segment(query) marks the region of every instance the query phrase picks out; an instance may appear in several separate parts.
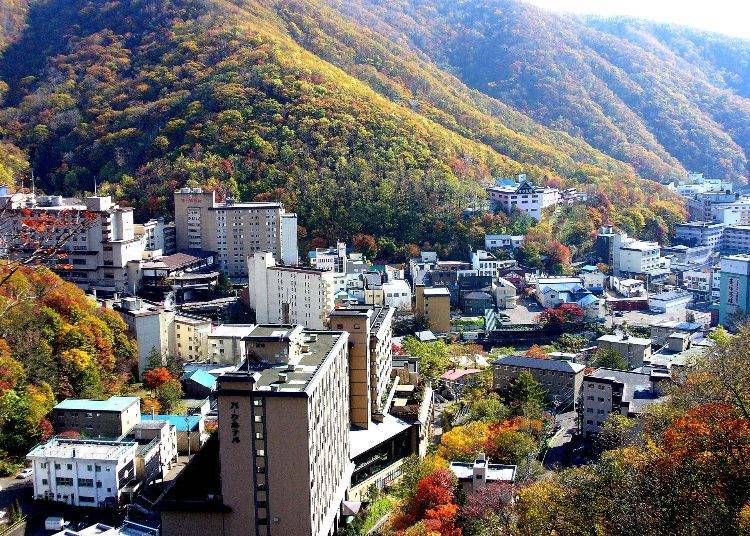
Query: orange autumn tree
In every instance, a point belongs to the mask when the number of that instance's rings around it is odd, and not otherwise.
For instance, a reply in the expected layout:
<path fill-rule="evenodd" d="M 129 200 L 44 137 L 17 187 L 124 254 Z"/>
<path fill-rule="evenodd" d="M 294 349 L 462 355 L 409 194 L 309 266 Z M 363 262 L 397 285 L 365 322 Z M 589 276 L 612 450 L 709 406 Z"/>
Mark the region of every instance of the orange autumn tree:
<path fill-rule="evenodd" d="M 421 479 L 416 486 L 416 492 L 410 501 L 403 505 L 401 513 L 394 519 L 393 526 L 398 536 L 402 536 L 407 533 L 408 528 L 418 524 L 423 525 L 428 534 L 436 533 L 442 536 L 461 536 L 461 529 L 455 526 L 458 507 L 455 503 L 455 477 L 449 470 L 441 468 L 434 471 Z"/>
<path fill-rule="evenodd" d="M 174 378 L 167 368 L 163 367 L 147 370 L 143 375 L 143 381 L 146 386 L 153 390 L 157 389 L 166 383 L 174 379 Z"/>
<path fill-rule="evenodd" d="M 548 357 L 547 353 L 539 345 L 535 344 L 524 354 L 529 357 L 540 359 L 547 359 Z"/>

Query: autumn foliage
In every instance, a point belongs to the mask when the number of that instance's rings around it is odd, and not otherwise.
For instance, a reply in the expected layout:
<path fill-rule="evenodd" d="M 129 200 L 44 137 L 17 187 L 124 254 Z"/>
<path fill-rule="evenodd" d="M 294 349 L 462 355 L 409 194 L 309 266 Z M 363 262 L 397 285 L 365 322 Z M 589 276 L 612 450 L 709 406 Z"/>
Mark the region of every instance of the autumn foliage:
<path fill-rule="evenodd" d="M 151 389 L 157 389 L 167 382 L 174 379 L 172 375 L 167 368 L 161 367 L 148 370 L 143 374 L 143 380 L 145 385 Z"/>
<path fill-rule="evenodd" d="M 455 483 L 455 476 L 447 469 L 437 469 L 417 482 L 416 492 L 410 501 L 402 507 L 401 513 L 396 517 L 392 523 L 397 535 L 403 536 L 406 529 L 418 523 L 422 523 L 428 533 L 436 533 L 442 536 L 461 536 L 462 532 L 455 524 L 458 507 L 455 503 L 454 487 Z"/>

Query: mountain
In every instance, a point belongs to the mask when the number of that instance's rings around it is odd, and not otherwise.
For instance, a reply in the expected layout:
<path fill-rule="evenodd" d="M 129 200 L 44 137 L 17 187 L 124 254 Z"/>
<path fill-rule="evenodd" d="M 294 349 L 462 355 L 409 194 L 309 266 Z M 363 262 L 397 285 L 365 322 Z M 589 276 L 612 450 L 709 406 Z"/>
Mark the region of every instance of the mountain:
<path fill-rule="evenodd" d="M 679 33 L 673 33 L 676 39 L 660 41 L 661 45 L 634 26 L 599 23 L 551 13 L 515 0 L 400 0 L 384 2 L 379 0 L 329 0 L 343 15 L 364 24 L 389 40 L 395 40 L 421 53 L 471 87 L 497 99 L 545 125 L 585 139 L 592 146 L 624 162 L 631 163 L 642 176 L 660 179 L 689 170 L 736 180 L 746 176 L 750 146 L 750 102 L 742 91 L 741 75 L 737 84 L 721 83 L 720 75 L 735 74 L 732 69 L 748 64 L 747 43 L 712 35 L 713 46 L 680 47 Z M 689 54 L 705 61 L 706 71 L 698 61 L 690 62 L 682 57 Z"/>

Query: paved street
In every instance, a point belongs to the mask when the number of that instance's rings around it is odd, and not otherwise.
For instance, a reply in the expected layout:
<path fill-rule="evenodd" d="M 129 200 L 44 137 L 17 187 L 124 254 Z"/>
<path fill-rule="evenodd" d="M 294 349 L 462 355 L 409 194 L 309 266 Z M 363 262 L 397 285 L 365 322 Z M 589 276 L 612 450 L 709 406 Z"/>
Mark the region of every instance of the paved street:
<path fill-rule="evenodd" d="M 575 428 L 576 412 L 572 411 L 558 415 L 555 420 L 557 425 L 559 425 L 559 429 L 548 441 L 548 447 L 543 460 L 545 468 L 551 469 L 556 466 L 569 464 L 571 454 L 570 449 L 570 443 L 572 439 Z"/>
<path fill-rule="evenodd" d="M 524 298 L 519 298 L 516 307 L 512 309 L 507 309 L 499 312 L 506 314 L 510 317 L 512 324 L 535 324 L 537 315 L 543 310 L 536 301 Z"/>

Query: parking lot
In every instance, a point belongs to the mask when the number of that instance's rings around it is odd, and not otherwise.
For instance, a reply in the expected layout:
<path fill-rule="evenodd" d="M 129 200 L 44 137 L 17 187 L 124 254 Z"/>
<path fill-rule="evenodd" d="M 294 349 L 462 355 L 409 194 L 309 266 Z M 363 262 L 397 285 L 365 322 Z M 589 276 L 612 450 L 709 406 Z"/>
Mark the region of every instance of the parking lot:
<path fill-rule="evenodd" d="M 523 298 L 519 298 L 516 307 L 512 309 L 501 310 L 500 312 L 508 315 L 511 324 L 536 324 L 536 318 L 543 310 L 535 300 Z"/>

